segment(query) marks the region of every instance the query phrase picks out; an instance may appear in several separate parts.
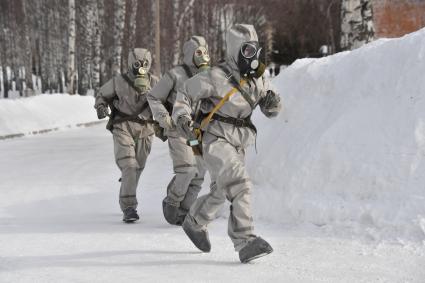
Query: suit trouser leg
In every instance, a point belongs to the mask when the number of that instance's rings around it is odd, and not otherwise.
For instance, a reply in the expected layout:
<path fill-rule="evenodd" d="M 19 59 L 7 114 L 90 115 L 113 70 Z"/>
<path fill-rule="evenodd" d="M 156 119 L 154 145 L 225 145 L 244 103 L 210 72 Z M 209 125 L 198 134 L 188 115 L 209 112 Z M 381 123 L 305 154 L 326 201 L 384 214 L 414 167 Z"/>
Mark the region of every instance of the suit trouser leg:
<path fill-rule="evenodd" d="M 150 151 L 152 137 L 148 137 L 144 139 L 134 140 L 130 133 L 120 129 L 113 129 L 114 150 L 115 160 L 117 165 L 121 171 L 121 184 L 119 198 L 119 203 L 122 210 L 128 207 L 132 207 L 136 209 L 138 204 L 136 196 L 136 192 L 139 178 L 142 171 L 145 165 L 147 157 Z"/>
<path fill-rule="evenodd" d="M 251 214 L 251 193 L 252 185 L 247 174 L 244 161 L 245 155 L 243 149 L 238 149 L 223 139 L 218 139 L 208 144 L 204 145 L 204 159 L 212 180 L 211 192 L 199 198 L 191 208 L 190 214 L 195 220 L 197 224 L 203 226 L 207 225 L 215 218 L 216 214 L 223 204 L 226 198 L 231 202 L 231 208 L 228 227 L 228 233 L 234 244 L 236 250 L 240 250 L 247 242 L 255 237 L 253 230 L 253 220 Z"/>
<path fill-rule="evenodd" d="M 184 139 L 180 137 L 175 137 L 169 136 L 168 141 L 170 155 L 172 159 L 173 163 L 173 167 L 175 175 L 168 185 L 167 190 L 167 194 L 169 201 L 179 205 L 184 199 L 188 190 L 190 184 L 197 174 L 197 164 L 191 148 L 186 144 Z"/>
<path fill-rule="evenodd" d="M 200 156 L 195 156 L 197 165 L 197 172 L 195 176 L 191 181 L 188 187 L 188 189 L 184 198 L 182 202 L 181 203 L 181 207 L 186 210 L 189 210 L 197 198 L 202 188 L 202 186 L 206 172 L 206 166 L 204 161 L 202 157 Z"/>

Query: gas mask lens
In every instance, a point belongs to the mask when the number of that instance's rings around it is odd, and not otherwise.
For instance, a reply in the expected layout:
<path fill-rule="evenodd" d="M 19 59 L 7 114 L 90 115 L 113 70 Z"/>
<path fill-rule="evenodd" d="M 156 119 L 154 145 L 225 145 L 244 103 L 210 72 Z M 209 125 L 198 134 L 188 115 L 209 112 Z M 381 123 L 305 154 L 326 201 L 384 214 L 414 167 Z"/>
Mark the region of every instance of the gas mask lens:
<path fill-rule="evenodd" d="M 142 68 L 147 69 L 148 65 L 148 61 L 146 60 L 141 60 L 143 61 L 138 61 L 134 62 L 132 66 L 136 73 L 138 72 L 140 68 Z"/>
<path fill-rule="evenodd" d="M 137 61 L 133 63 L 133 69 L 138 70 L 142 65 L 143 64 L 139 61 Z"/>
<path fill-rule="evenodd" d="M 249 59 L 253 57 L 257 54 L 258 49 L 256 45 L 254 43 L 248 42 L 246 43 L 244 43 L 241 47 L 241 53 L 245 58 Z"/>

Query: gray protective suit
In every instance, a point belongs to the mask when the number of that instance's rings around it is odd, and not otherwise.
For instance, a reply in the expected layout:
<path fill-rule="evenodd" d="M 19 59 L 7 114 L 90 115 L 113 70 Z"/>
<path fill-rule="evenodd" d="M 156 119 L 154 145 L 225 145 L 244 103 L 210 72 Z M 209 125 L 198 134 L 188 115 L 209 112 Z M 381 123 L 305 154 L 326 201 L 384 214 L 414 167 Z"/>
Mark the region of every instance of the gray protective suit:
<path fill-rule="evenodd" d="M 135 76 L 133 73 L 132 66 L 135 61 L 147 60 L 149 62 L 148 69 L 150 68 L 151 61 L 151 55 L 148 50 L 140 48 L 136 48 L 128 55 L 128 63 L 129 69 L 127 75 L 128 81 L 121 75 L 115 76 L 101 87 L 99 92 L 96 97 L 95 108 L 97 108 L 101 105 L 110 107 L 112 111 L 109 124 L 113 124 L 111 129 L 113 136 L 115 160 L 117 165 L 122 172 L 119 200 L 120 207 L 123 210 L 129 207 L 136 208 L 138 203 L 136 196 L 136 190 L 141 173 L 145 166 L 147 158 L 151 150 L 151 146 L 154 132 L 152 114 L 147 101 L 147 92 L 140 92 L 131 86 L 131 82 L 134 82 Z M 155 76 L 149 74 L 151 88 L 158 80 Z"/>
<path fill-rule="evenodd" d="M 240 127 L 213 119 L 203 132 L 203 157 L 211 177 L 212 184 L 210 193 L 199 198 L 191 208 L 188 216 L 195 221 L 199 229 L 203 229 L 214 219 L 217 212 L 222 206 L 227 198 L 231 202 L 228 233 L 237 251 L 244 247 L 249 241 L 255 238 L 253 231 L 253 221 L 251 213 L 251 191 L 253 186 L 245 167 L 245 149 L 255 142 L 255 131 L 248 127 Z M 192 106 L 200 100 L 202 101 L 201 108 L 204 113 L 209 113 L 212 109 L 233 87 L 225 73 L 220 67 L 215 67 L 186 81 L 181 90 L 178 94 L 173 113 L 173 119 L 176 123 L 181 116 L 190 117 Z M 227 46 L 225 66 L 238 81 L 241 77 L 237 64 L 238 57 L 242 43 L 250 41 L 258 41 L 257 35 L 253 25 L 237 25 L 228 31 L 226 40 Z M 261 100 L 271 88 L 268 80 L 263 77 L 251 79 L 242 87 L 250 96 L 256 105 L 260 105 L 262 112 L 268 117 L 276 116 L 282 107 L 280 103 L 272 108 L 266 108 L 261 104 Z M 217 113 L 222 117 L 245 118 L 249 117 L 254 109 L 238 91 L 220 109 Z"/>
<path fill-rule="evenodd" d="M 196 49 L 201 46 L 208 48 L 205 39 L 200 36 L 193 36 L 184 44 L 183 51 L 184 56 L 183 62 L 189 69 L 186 71 L 182 65 L 177 66 L 168 71 L 160 80 L 151 91 L 148 96 L 148 100 L 155 120 L 159 122 L 160 126 L 165 129 L 165 133 L 168 137 L 168 142 L 170 155 L 173 162 L 173 167 L 175 175 L 168 185 L 167 194 L 165 201 L 181 208 L 187 212 L 197 197 L 204 179 L 205 169 L 202 159 L 198 156 L 194 156 L 192 149 L 186 143 L 186 139 L 178 133 L 169 113 L 174 105 L 178 89 L 182 87 L 183 83 L 193 75 L 199 72 L 198 68 L 194 65 L 193 58 Z"/>

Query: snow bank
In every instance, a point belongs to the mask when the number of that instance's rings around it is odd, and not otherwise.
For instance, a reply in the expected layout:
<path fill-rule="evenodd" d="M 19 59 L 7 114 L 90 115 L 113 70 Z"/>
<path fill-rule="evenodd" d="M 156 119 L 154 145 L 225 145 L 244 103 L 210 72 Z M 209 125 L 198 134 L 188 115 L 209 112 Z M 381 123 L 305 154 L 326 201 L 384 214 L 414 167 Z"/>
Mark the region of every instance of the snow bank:
<path fill-rule="evenodd" d="M 327 58 L 298 60 L 274 80 L 284 100 L 285 112 L 272 122 L 255 113 L 259 130 L 258 143 L 259 153 L 250 160 L 250 170 L 256 184 L 255 205 L 257 216 L 284 223 L 309 223 L 335 231 L 345 226 L 350 233 L 362 235 L 372 240 L 395 239 L 422 241 L 425 237 L 425 29 L 399 39 L 380 40 L 354 51 L 337 54 Z"/>
<path fill-rule="evenodd" d="M 96 113 L 93 107 L 95 99 L 91 96 L 85 96 L 62 94 L 44 94 L 27 98 L 15 99 L 4 99 L 0 100 L 0 136 L 20 134 L 28 134 L 34 132 L 57 128 L 62 128 L 88 122 L 97 121 Z"/>

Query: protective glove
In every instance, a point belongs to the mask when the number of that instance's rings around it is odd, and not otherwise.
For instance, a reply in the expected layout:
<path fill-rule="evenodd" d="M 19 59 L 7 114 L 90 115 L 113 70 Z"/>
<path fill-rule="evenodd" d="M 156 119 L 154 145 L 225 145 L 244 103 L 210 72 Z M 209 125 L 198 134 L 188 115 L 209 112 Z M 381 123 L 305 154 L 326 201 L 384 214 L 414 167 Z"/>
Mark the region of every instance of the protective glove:
<path fill-rule="evenodd" d="M 177 120 L 177 126 L 176 124 L 177 130 L 181 135 L 189 140 L 193 139 L 194 135 L 195 137 L 193 130 L 193 123 L 192 119 L 186 116 L 180 116 Z"/>
<path fill-rule="evenodd" d="M 192 119 L 186 116 L 180 116 L 177 121 L 177 130 L 183 137 L 187 139 L 187 145 L 188 145 L 192 148 L 194 155 L 201 156 L 202 156 L 202 146 L 194 132 Z"/>
<path fill-rule="evenodd" d="M 278 107 L 280 102 L 280 98 L 276 93 L 271 90 L 268 90 L 265 97 L 262 98 L 259 103 L 260 103 L 260 106 L 267 110 L 272 109 Z"/>
<path fill-rule="evenodd" d="M 164 143 L 168 138 L 166 134 L 165 136 L 164 129 L 164 128 L 160 126 L 156 121 L 153 125 L 154 131 L 155 136 L 162 140 Z"/>
<path fill-rule="evenodd" d="M 109 116 L 109 111 L 108 107 L 103 105 L 104 104 L 99 104 L 101 105 L 98 105 L 96 109 L 97 113 L 98 119 L 102 119 L 106 117 L 107 116 Z"/>

